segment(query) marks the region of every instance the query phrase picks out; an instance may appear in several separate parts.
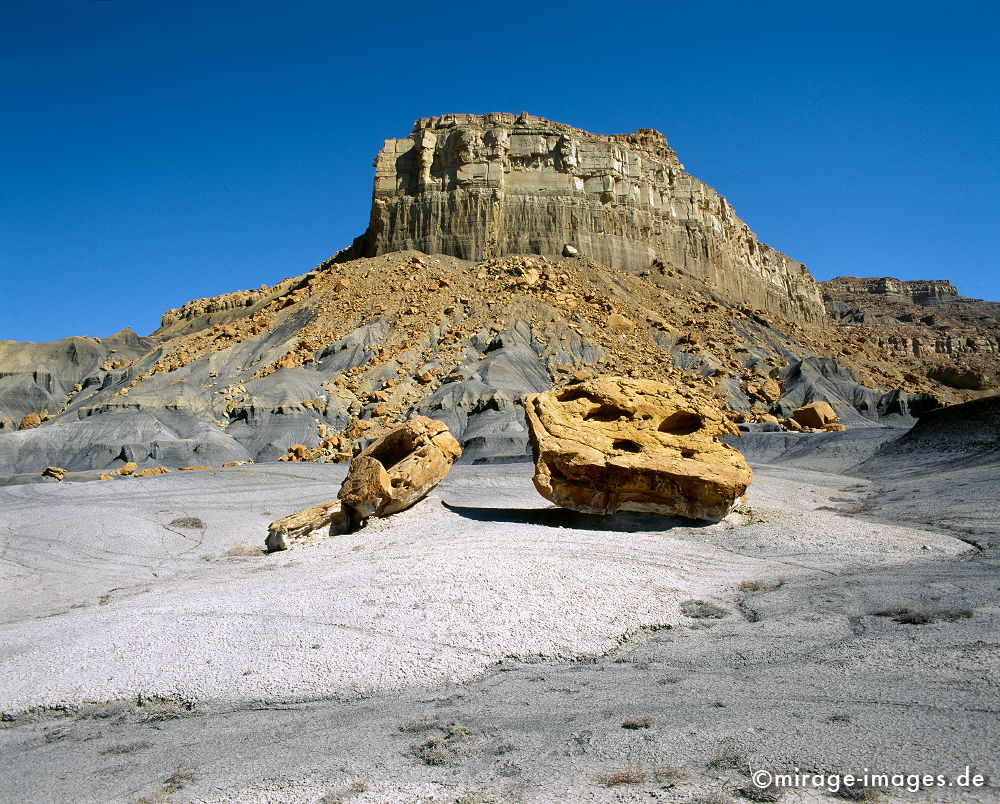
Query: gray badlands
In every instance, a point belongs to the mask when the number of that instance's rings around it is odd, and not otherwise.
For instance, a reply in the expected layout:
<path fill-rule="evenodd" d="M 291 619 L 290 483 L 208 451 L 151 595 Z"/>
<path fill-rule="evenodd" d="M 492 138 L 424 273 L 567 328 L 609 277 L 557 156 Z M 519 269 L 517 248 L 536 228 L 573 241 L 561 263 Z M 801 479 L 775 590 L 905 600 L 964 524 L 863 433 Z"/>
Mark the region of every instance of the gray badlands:
<path fill-rule="evenodd" d="M 312 270 L 275 285 L 191 302 L 166 313 L 157 333 L 0 345 L 0 802 L 670 802 L 1000 802 L 998 549 L 1000 545 L 1000 305 L 961 298 L 948 282 L 852 278 L 816 284 L 803 265 L 759 242 L 721 196 L 689 175 L 657 132 L 601 137 L 527 115 L 455 115 L 418 121 L 408 138 L 388 140 L 377 161 L 371 225 L 351 246 Z M 671 385 L 681 407 L 716 412 L 754 472 L 745 500 L 716 523 L 624 511 L 604 516 L 555 507 L 534 488 L 524 400 L 552 388 L 574 392 L 608 374 Z M 416 505 L 342 535 L 311 538 L 269 555 L 263 549 L 270 522 L 335 499 L 351 459 L 379 437 L 418 414 L 445 423 L 464 452 L 443 481 Z M 862 774 L 895 775 L 871 784 L 770 786 L 755 774 Z M 797 409 L 821 401 L 840 419 L 803 427 Z M 612 436 L 629 416 L 595 417 Z M 626 453 L 646 444 L 621 438 Z"/>

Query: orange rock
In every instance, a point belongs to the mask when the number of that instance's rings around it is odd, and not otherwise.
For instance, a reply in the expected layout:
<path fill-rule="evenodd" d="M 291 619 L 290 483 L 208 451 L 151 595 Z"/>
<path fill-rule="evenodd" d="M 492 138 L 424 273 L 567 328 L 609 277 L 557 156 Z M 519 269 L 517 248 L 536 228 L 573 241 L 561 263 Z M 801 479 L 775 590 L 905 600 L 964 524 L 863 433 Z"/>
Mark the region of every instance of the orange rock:
<path fill-rule="evenodd" d="M 360 521 L 372 516 L 386 516 L 406 509 L 425 497 L 447 474 L 452 464 L 461 454 L 461 447 L 442 422 L 421 416 L 416 416 L 375 441 L 363 452 L 353 460 L 338 497 L 350 511 L 353 520 Z"/>
<path fill-rule="evenodd" d="M 838 421 L 838 416 L 830 404 L 824 401 L 819 401 L 799 408 L 792 413 L 792 418 L 803 426 L 821 429 L 828 424 L 832 424 Z"/>
<path fill-rule="evenodd" d="M 675 515 L 693 519 L 717 520 L 729 513 L 748 488 L 753 476 L 741 453 L 718 440 L 718 436 L 737 432 L 724 410 L 703 399 L 695 403 L 670 386 L 652 381 L 603 376 L 558 390 L 528 396 L 524 404 L 535 463 L 534 485 L 542 496 L 563 507 L 587 513 L 608 514 L 623 510 Z"/>
<path fill-rule="evenodd" d="M 160 467 L 148 468 L 135 473 L 134 477 L 143 477 L 167 474 L 170 470 L 165 467 L 161 466 Z"/>

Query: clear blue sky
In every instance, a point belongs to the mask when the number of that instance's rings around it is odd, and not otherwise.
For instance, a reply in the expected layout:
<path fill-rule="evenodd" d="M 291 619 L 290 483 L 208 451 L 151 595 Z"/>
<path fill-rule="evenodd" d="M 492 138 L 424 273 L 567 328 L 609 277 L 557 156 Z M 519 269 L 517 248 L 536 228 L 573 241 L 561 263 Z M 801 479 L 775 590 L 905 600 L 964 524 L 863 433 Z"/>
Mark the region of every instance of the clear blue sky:
<path fill-rule="evenodd" d="M 385 138 L 406 136 L 417 117 L 453 112 L 524 111 L 604 134 L 650 127 L 663 131 L 689 171 L 724 194 L 762 240 L 808 265 L 819 280 L 842 274 L 951 279 L 963 295 L 1000 300 L 998 171 L 1000 3 L 658 2 L 654 3 L 382 2 L 371 4 L 283 0 L 5 0 L 0 9 L 0 339 L 47 340 L 74 334 L 105 336 L 128 325 L 144 335 L 157 328 L 160 314 L 191 299 L 261 285 L 306 271 L 351 241 L 367 224 L 374 157 Z"/>

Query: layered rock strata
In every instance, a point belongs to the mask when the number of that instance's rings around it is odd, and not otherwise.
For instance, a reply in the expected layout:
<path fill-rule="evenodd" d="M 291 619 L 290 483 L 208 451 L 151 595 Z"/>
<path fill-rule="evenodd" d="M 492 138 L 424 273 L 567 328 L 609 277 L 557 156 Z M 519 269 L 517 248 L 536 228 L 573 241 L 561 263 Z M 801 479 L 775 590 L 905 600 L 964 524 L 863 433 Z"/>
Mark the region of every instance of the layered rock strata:
<path fill-rule="evenodd" d="M 610 514 L 620 511 L 646 512 L 701 520 L 717 520 L 729 513 L 748 488 L 753 475 L 741 453 L 717 438 L 737 432 L 724 411 L 705 401 L 696 404 L 665 383 L 605 376 L 526 398 L 525 409 L 535 464 L 534 485 L 541 495 L 558 505 L 585 513 Z"/>
<path fill-rule="evenodd" d="M 356 249 L 370 257 L 409 248 L 475 260 L 517 253 L 585 255 L 603 264 L 632 272 L 679 271 L 706 281 L 722 298 L 765 309 L 790 321 L 822 325 L 825 313 L 817 285 L 804 266 L 760 242 L 722 196 L 686 172 L 661 133 L 643 128 L 633 134 L 597 135 L 531 115 L 500 114 L 450 115 L 417 120 L 409 138 L 387 140 L 378 156 L 370 225 Z"/>

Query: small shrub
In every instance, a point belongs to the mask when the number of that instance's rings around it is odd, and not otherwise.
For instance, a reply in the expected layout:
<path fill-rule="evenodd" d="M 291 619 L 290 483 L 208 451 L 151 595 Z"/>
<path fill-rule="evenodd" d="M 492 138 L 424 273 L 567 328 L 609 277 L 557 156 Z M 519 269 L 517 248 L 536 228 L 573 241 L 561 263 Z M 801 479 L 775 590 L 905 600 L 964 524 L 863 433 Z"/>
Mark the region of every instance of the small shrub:
<path fill-rule="evenodd" d="M 655 766 L 652 771 L 655 780 L 661 784 L 676 781 L 685 777 L 685 775 L 683 771 L 673 766 L 665 765 L 667 766 Z"/>
<path fill-rule="evenodd" d="M 749 592 L 756 591 L 773 591 L 779 588 L 785 584 L 785 578 L 780 578 L 771 582 L 759 580 L 749 580 L 741 582 L 739 586 L 740 590 Z"/>
<path fill-rule="evenodd" d="M 414 755 L 422 762 L 427 765 L 436 766 L 449 765 L 455 762 L 456 756 L 446 743 L 444 739 L 439 737 L 431 737 L 413 748 Z"/>
<path fill-rule="evenodd" d="M 422 716 L 405 721 L 399 725 L 399 731 L 405 733 L 422 733 L 434 728 L 438 728 L 440 717 L 436 714 L 426 714 Z"/>
<path fill-rule="evenodd" d="M 637 761 L 630 766 L 626 768 L 599 778 L 598 780 L 604 787 L 611 787 L 628 784 L 641 784 L 645 782 L 647 777 L 646 771 L 641 762 Z"/>
<path fill-rule="evenodd" d="M 162 788 L 164 792 L 171 793 L 179 791 L 188 783 L 195 779 L 195 773 L 193 769 L 185 768 L 179 761 L 170 776 L 164 780 Z"/>
<path fill-rule="evenodd" d="M 453 723 L 448 728 L 446 737 L 450 739 L 454 738 L 459 739 L 464 739 L 470 737 L 473 733 L 471 728 L 461 724 Z"/>
<path fill-rule="evenodd" d="M 654 720 L 649 714 L 624 720 L 621 724 L 622 728 L 633 730 L 653 728 Z"/>
<path fill-rule="evenodd" d="M 206 527 L 205 523 L 198 517 L 181 517 L 173 520 L 169 523 L 170 527 L 204 530 Z"/>
<path fill-rule="evenodd" d="M 678 683 L 684 679 L 678 675 L 667 675 L 657 679 L 655 683 L 662 685 L 666 685 Z"/>
<path fill-rule="evenodd" d="M 729 750 L 725 750 L 711 759 L 706 763 L 706 767 L 719 770 L 735 770 L 745 772 L 750 765 L 741 755 Z"/>
<path fill-rule="evenodd" d="M 683 615 L 691 618 L 700 619 L 720 619 L 725 617 L 729 613 L 726 609 L 708 601 L 698 600 L 689 600 L 680 603 L 680 610 Z"/>

